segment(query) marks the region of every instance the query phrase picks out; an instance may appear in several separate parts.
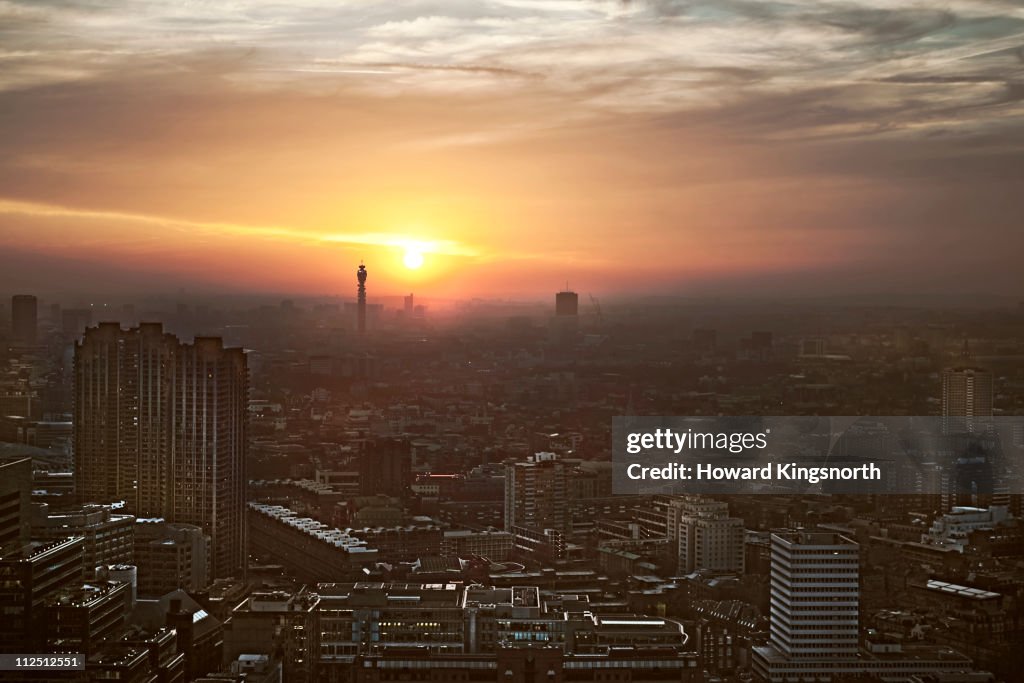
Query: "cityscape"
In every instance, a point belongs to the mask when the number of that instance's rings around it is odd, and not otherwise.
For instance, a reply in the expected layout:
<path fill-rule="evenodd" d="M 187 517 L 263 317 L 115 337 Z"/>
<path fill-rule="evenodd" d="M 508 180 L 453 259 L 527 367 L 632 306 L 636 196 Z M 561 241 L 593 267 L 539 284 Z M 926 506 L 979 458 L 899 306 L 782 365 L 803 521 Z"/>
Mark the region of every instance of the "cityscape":
<path fill-rule="evenodd" d="M 358 264 L 348 300 L 286 300 L 252 308 L 218 309 L 211 302 L 127 301 L 71 307 L 23 293 L 10 298 L 0 402 L 3 520 L 3 651 L 82 655 L 81 670 L 22 672 L 29 680 L 231 681 L 796 681 L 1013 681 L 1021 664 L 1024 539 L 1020 494 L 951 491 L 933 495 L 613 495 L 610 423 L 618 415 L 933 415 L 945 418 L 951 437 L 1024 410 L 1024 307 L 969 310 L 856 306 L 763 308 L 656 299 L 608 303 L 565 289 L 544 305 L 482 299 L 438 307 L 410 293 L 393 304 L 375 301 L 371 264 Z M 1014 431 L 1011 458 L 1024 458 L 1024 418 Z"/>
<path fill-rule="evenodd" d="M 0 0 L 0 683 L 388 683 L 1022 683 L 1024 675 L 1024 8 L 1020 0 L 142 0 Z"/>

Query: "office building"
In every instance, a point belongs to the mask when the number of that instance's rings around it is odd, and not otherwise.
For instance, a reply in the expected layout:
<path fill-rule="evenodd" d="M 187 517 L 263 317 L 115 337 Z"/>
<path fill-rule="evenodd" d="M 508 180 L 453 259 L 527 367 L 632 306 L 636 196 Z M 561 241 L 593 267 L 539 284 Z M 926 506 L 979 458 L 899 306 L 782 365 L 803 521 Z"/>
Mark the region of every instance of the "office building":
<path fill-rule="evenodd" d="M 566 290 L 555 293 L 555 312 L 556 316 L 578 316 L 578 302 L 579 298 L 576 292 Z"/>
<path fill-rule="evenodd" d="M 11 329 L 13 341 L 17 344 L 27 346 L 35 345 L 37 338 L 38 323 L 37 314 L 37 297 L 30 295 L 16 295 L 12 297 L 11 312 Z"/>
<path fill-rule="evenodd" d="M 241 575 L 245 562 L 244 518 L 248 375 L 244 352 L 237 348 L 224 348 L 221 339 L 197 337 L 192 345 L 181 342 L 155 322 L 124 330 L 116 323 L 104 323 L 89 329 L 75 347 L 75 394 L 74 439 L 76 490 L 82 502 L 110 503 L 123 500 L 127 514 L 200 526 L 210 538 L 213 576 Z"/>
<path fill-rule="evenodd" d="M 931 526 L 921 537 L 921 543 L 928 545 L 952 549 L 962 554 L 971 542 L 971 534 L 976 531 L 992 531 L 1004 525 L 1010 527 L 1016 526 L 1006 506 L 993 505 L 987 508 L 981 508 L 966 506 L 954 506 L 949 512 L 935 518 Z"/>
<path fill-rule="evenodd" d="M 41 625 L 47 652 L 89 655 L 96 651 L 103 641 L 120 635 L 123 629 L 126 615 L 131 608 L 131 586 L 128 582 L 103 580 L 71 586 L 63 589 L 49 598 L 41 609 L 42 616 Z"/>
<path fill-rule="evenodd" d="M 134 556 L 138 572 L 138 594 L 144 596 L 161 596 L 179 589 L 195 593 L 205 589 L 209 583 L 210 565 L 210 539 L 199 526 L 167 522 L 161 519 L 138 519 L 135 525 Z"/>
<path fill-rule="evenodd" d="M 856 656 L 858 643 L 859 577 L 859 548 L 856 543 L 838 534 L 796 531 L 772 533 L 771 606 L 771 639 L 786 656 L 797 658 L 827 658 L 840 659 Z"/>
<path fill-rule="evenodd" d="M 512 546 L 512 534 L 503 531 L 458 529 L 454 530 L 444 531 L 440 544 L 440 555 L 444 557 L 466 558 L 476 556 L 480 556 L 495 562 L 500 562 L 508 559 Z"/>
<path fill-rule="evenodd" d="M 97 567 L 132 563 L 134 538 L 135 518 L 130 515 L 117 513 L 110 505 L 89 504 L 76 509 L 59 512 L 50 512 L 48 504 L 33 504 L 32 535 L 36 541 L 56 541 L 72 536 L 84 538 L 84 571 L 86 577 L 92 577 Z"/>
<path fill-rule="evenodd" d="M 669 526 L 673 531 L 671 541 L 677 544 L 678 559 L 677 572 L 683 574 L 699 570 L 741 574 L 744 567 L 744 545 L 745 533 L 743 520 L 729 516 L 728 504 L 696 496 L 685 496 L 671 501 L 668 507 Z"/>
<path fill-rule="evenodd" d="M 797 680 L 831 681 L 843 676 L 902 681 L 939 672 L 972 672 L 971 659 L 945 646 L 907 644 L 866 640 L 862 648 L 859 639 L 859 545 L 846 536 L 829 531 L 781 530 L 771 533 L 770 636 L 767 645 L 753 647 L 753 669 L 759 680 L 774 683 Z"/>
<path fill-rule="evenodd" d="M 0 604 L 3 608 L 3 617 L 0 621 L 0 652 L 15 653 L 44 652 L 43 606 L 60 591 L 80 585 L 83 575 L 83 562 L 84 540 L 79 537 L 46 543 L 30 543 L 18 549 L 7 552 L 0 556 Z"/>
<path fill-rule="evenodd" d="M 18 550 L 30 541 L 31 518 L 32 462 L 30 458 L 21 458 L 0 463 L 0 555 L 5 555 L 10 552 Z"/>
<path fill-rule="evenodd" d="M 319 604 L 321 599 L 316 593 L 303 591 L 294 595 L 282 592 L 255 593 L 236 607 L 224 625 L 223 640 L 223 655 L 226 662 L 236 661 L 242 655 L 254 653 L 273 653 L 281 658 L 283 665 L 283 677 L 286 681 L 301 683 L 318 680 L 315 673 L 316 661 L 320 653 L 321 634 Z"/>

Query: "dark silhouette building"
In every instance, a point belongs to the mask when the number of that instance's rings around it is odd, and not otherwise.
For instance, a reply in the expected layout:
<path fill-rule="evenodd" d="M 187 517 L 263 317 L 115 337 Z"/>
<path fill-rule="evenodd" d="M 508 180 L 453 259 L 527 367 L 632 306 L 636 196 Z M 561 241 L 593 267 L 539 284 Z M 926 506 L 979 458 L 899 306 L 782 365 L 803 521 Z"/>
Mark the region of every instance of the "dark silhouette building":
<path fill-rule="evenodd" d="M 360 483 L 360 494 L 365 495 L 385 495 L 400 498 L 406 497 L 411 483 L 411 451 L 409 442 L 402 439 L 377 439 L 366 444 L 359 461 Z"/>
<path fill-rule="evenodd" d="M 578 316 L 578 293 L 566 290 L 555 293 L 555 313 L 559 316 Z"/>
<path fill-rule="evenodd" d="M 12 297 L 11 322 L 12 337 L 16 343 L 24 345 L 35 345 L 37 338 L 37 298 L 32 295 L 16 295 Z"/>

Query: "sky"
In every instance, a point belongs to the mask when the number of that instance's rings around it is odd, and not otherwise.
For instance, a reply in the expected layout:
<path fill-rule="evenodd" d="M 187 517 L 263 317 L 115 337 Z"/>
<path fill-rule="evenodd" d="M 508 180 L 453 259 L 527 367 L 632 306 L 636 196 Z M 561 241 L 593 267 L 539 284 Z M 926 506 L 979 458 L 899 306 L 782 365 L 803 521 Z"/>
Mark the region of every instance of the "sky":
<path fill-rule="evenodd" d="M 366 260 L 371 295 L 413 291 L 429 297 L 540 296 L 568 286 L 583 292 L 783 296 L 1024 293 L 1024 5 L 1014 0 L 794 0 L 787 2 L 743 0 L 454 0 L 450 1 L 238 0 L 0 0 L 0 291 L 77 294 L 188 290 L 354 295 L 356 265 Z"/>

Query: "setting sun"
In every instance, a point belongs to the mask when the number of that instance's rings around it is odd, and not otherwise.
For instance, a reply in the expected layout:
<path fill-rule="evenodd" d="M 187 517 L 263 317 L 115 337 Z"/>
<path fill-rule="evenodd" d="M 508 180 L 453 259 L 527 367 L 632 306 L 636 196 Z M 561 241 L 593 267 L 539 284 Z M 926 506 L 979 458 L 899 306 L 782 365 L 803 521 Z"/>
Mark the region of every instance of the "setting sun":
<path fill-rule="evenodd" d="M 403 261 L 406 267 L 414 270 L 419 268 L 423 265 L 424 259 L 423 254 L 416 250 L 411 249 L 406 251 Z"/>

